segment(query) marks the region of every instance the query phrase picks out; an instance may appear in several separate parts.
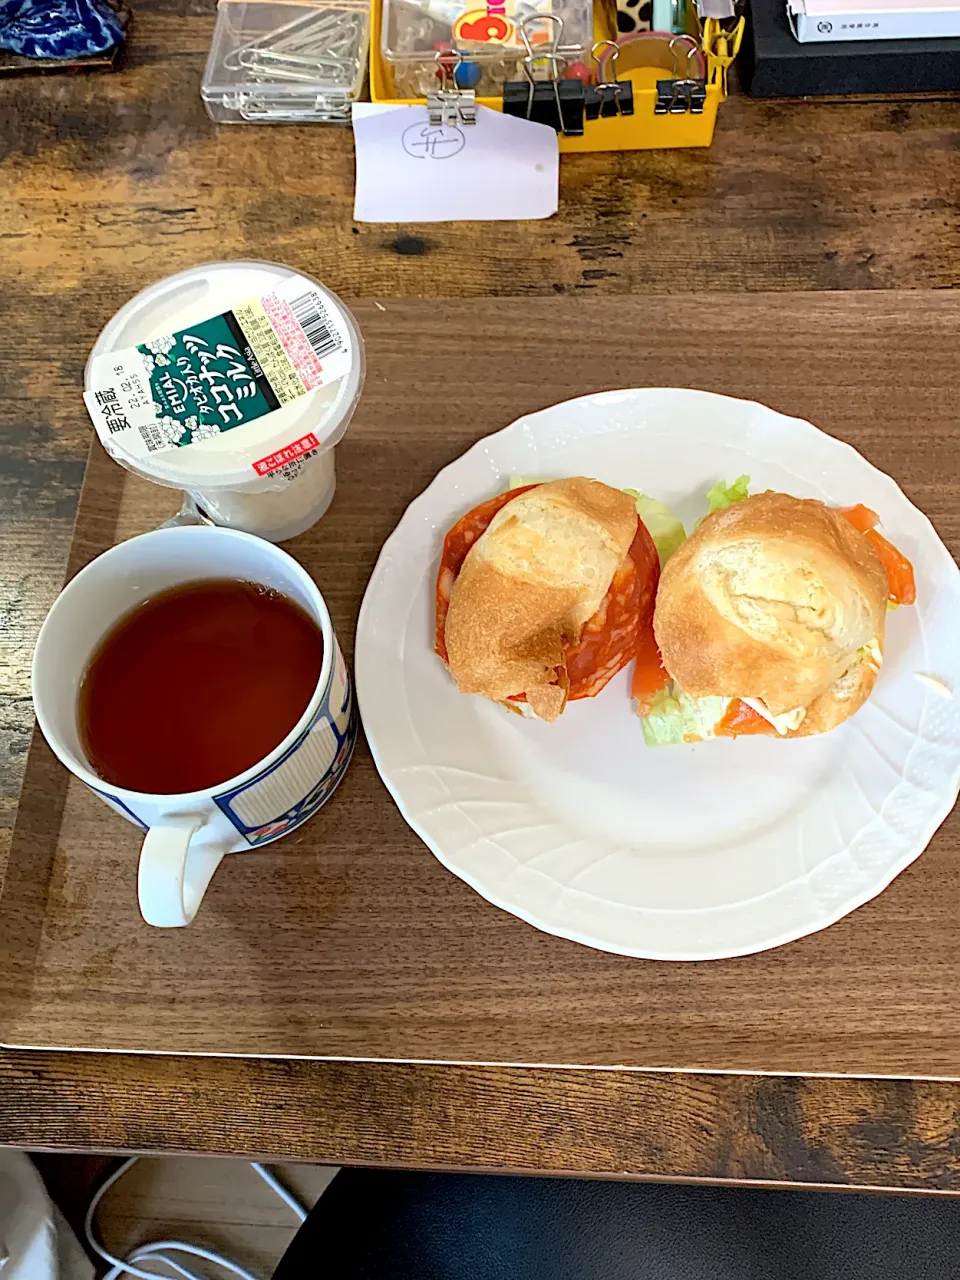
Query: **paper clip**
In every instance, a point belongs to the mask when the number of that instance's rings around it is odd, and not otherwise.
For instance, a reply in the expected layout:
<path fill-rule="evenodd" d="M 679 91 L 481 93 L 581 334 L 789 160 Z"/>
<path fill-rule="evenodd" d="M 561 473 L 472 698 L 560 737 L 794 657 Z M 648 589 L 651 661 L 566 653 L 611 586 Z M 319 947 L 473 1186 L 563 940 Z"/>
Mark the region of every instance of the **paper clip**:
<path fill-rule="evenodd" d="M 359 72 L 358 51 L 362 43 L 364 16 L 353 9 L 320 8 L 313 9 L 276 29 L 231 50 L 222 61 L 225 68 L 244 71 L 252 84 L 279 81 L 313 84 L 319 79 L 350 87 Z"/>

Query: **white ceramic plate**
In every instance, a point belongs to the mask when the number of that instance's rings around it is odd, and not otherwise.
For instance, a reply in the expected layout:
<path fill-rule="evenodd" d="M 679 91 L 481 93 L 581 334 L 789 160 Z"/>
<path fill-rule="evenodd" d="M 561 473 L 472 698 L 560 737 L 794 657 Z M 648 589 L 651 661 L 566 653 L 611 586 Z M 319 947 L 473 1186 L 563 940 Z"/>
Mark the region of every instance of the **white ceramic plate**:
<path fill-rule="evenodd" d="M 929 522 L 890 480 L 845 443 L 759 404 L 690 390 L 642 389 L 587 396 L 528 416 L 480 442 L 442 472 L 409 508 L 384 547 L 364 597 L 358 627 L 355 670 L 363 722 L 378 769 L 407 821 L 443 864 L 492 902 L 542 929 L 603 950 L 655 959 L 702 960 L 757 952 L 822 929 L 879 893 L 923 850 L 956 801 L 960 772 L 960 572 Z M 772 488 L 841 505 L 861 502 L 881 513 L 884 533 L 915 563 L 919 603 L 889 615 L 885 662 L 872 699 L 849 723 L 822 737 L 789 741 L 747 738 L 647 749 L 629 697 L 629 672 L 622 673 L 598 698 L 570 704 L 556 725 L 526 721 L 478 697 L 461 696 L 433 651 L 435 579 L 443 534 L 461 514 L 505 488 L 510 473 L 547 478 L 581 474 L 641 490 L 669 503 L 688 528 L 704 510 L 707 487 L 749 472 L 752 492 Z M 947 699 L 915 677 L 929 672 L 958 693 Z"/>

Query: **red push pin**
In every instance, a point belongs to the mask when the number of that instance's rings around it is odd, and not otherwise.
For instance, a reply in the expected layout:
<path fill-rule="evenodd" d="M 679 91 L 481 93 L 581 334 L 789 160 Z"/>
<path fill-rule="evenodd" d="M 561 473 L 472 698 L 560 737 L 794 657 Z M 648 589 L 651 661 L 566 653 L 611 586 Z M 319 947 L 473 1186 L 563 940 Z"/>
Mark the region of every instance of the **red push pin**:
<path fill-rule="evenodd" d="M 578 61 L 569 65 L 565 71 L 565 78 L 570 79 L 577 80 L 584 84 L 590 83 L 592 76 L 590 68 L 582 62 Z"/>
<path fill-rule="evenodd" d="M 449 41 L 436 41 L 433 46 L 437 68 L 435 75 L 438 82 L 442 85 L 453 72 L 458 60 L 457 55 Z"/>

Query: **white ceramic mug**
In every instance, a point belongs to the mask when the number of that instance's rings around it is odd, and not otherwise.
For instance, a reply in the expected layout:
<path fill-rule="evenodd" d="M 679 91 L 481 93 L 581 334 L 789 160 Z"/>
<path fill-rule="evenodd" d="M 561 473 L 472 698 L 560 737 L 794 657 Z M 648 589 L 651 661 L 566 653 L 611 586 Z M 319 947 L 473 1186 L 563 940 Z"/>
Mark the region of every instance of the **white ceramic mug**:
<path fill-rule="evenodd" d="M 224 855 L 268 843 L 300 826 L 329 798 L 347 769 L 357 738 L 357 718 L 351 682 L 323 598 L 309 574 L 285 551 L 253 535 L 220 528 L 188 526 L 158 529 L 120 544 L 98 557 L 72 579 L 55 602 L 41 629 L 33 660 L 33 697 L 38 723 L 50 747 L 65 766 L 123 816 L 146 831 L 139 862 L 138 889 L 140 908 L 146 922 L 161 927 L 185 926 L 193 919 L 207 886 Z M 102 638 L 135 604 L 169 587 L 209 578 L 231 578 L 259 583 L 276 589 L 300 605 L 321 627 L 324 657 L 317 687 L 297 725 L 271 753 L 240 775 L 203 791 L 172 795 L 140 793 L 109 784 L 94 774 L 82 750 L 77 720 L 79 685 L 89 660 Z M 144 679 L 176 678 L 162 673 L 144 672 Z"/>

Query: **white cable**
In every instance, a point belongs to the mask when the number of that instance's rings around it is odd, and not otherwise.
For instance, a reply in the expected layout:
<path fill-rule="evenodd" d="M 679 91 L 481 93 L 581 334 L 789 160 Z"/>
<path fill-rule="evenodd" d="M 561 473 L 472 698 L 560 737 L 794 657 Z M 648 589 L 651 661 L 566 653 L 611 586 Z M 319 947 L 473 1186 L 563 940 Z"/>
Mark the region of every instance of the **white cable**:
<path fill-rule="evenodd" d="M 142 1280 L 158 1280 L 161 1272 L 144 1270 L 135 1264 L 142 1261 L 151 1261 L 168 1267 L 184 1280 L 205 1280 L 169 1255 L 173 1251 L 213 1263 L 243 1280 L 258 1280 L 254 1276 L 236 1263 L 209 1250 L 179 1241 L 162 1241 L 142 1245 L 133 1250 L 126 1259 L 118 1258 L 108 1252 L 96 1236 L 94 1226 L 97 1208 L 107 1191 L 141 1158 L 133 1157 L 126 1160 L 102 1184 L 92 1198 L 84 1219 L 84 1231 L 90 1247 L 112 1268 L 104 1280 L 119 1280 L 126 1275 L 135 1276 Z M 307 1212 L 291 1193 L 261 1164 L 252 1161 L 252 1167 L 296 1215 L 301 1222 L 306 1220 Z"/>
<path fill-rule="evenodd" d="M 308 1213 L 296 1198 L 279 1181 L 271 1172 L 258 1162 L 251 1162 L 251 1167 L 263 1180 L 288 1206 L 297 1217 L 301 1223 L 306 1221 Z"/>
<path fill-rule="evenodd" d="M 128 1273 L 127 1268 L 130 1264 L 149 1259 L 169 1267 L 186 1280 L 204 1280 L 193 1272 L 162 1252 L 169 1242 L 164 1242 L 158 1245 L 150 1244 L 136 1248 L 128 1255 L 123 1264 L 113 1267 L 106 1276 L 104 1280 L 122 1280 L 123 1276 Z M 160 1272 L 150 1272 L 155 1277 L 159 1276 Z"/>

